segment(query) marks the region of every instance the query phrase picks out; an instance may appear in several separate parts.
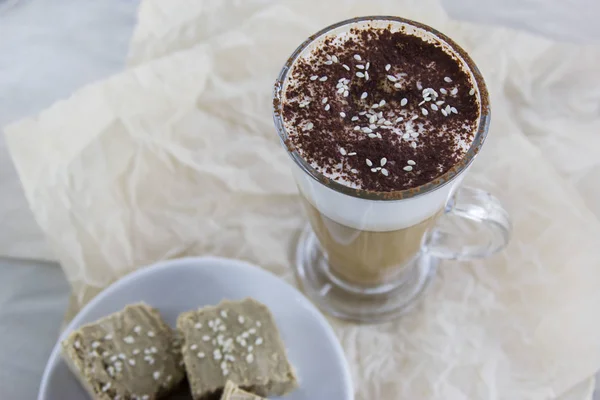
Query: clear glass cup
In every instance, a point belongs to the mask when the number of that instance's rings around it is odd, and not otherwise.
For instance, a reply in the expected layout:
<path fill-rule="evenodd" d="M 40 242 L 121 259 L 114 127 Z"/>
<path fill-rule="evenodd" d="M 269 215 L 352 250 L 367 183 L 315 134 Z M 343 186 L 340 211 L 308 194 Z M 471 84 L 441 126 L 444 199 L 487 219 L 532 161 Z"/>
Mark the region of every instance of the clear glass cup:
<path fill-rule="evenodd" d="M 484 142 L 489 127 L 490 111 L 486 86 L 480 72 L 467 54 L 449 38 L 430 27 L 413 21 L 391 16 L 375 16 L 350 19 L 330 26 L 313 35 L 298 47 L 281 70 L 274 87 L 274 122 L 283 146 L 292 159 L 292 170 L 310 223 L 303 230 L 296 249 L 295 265 L 297 276 L 307 294 L 325 311 L 340 318 L 363 322 L 385 321 L 400 316 L 411 308 L 428 287 L 442 259 L 464 260 L 487 257 L 506 247 L 510 236 L 511 224 L 507 213 L 496 198 L 483 190 L 460 186 L 461 181 Z M 475 85 L 480 107 L 480 119 L 475 139 L 464 158 L 447 172 L 433 181 L 415 188 L 393 192 L 369 192 L 351 188 L 326 178 L 303 159 L 295 149 L 288 145 L 288 136 L 282 119 L 282 102 L 287 77 L 295 61 L 311 48 L 313 44 L 325 35 L 341 33 L 360 24 L 400 27 L 430 35 L 445 45 L 467 68 Z M 466 231 L 476 232 L 467 236 Z"/>

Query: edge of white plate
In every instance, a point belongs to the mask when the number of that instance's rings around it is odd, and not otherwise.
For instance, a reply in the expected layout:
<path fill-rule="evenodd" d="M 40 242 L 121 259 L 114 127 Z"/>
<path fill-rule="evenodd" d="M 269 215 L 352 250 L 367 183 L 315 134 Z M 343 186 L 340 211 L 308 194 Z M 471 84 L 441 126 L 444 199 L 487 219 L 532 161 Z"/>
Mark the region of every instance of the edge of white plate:
<path fill-rule="evenodd" d="M 326 333 L 334 344 L 335 353 L 344 361 L 343 375 L 346 390 L 354 397 L 354 390 L 348 364 L 342 347 L 330 324 L 313 303 L 308 300 L 298 289 L 274 274 L 258 266 L 242 260 L 232 259 L 222 257 L 210 256 L 204 256 L 200 257 L 187 257 L 161 261 L 139 269 L 128 274 L 113 283 L 102 291 L 80 310 L 59 336 L 55 345 L 46 363 L 39 390 L 37 400 L 46 400 L 43 394 L 47 392 L 47 388 L 51 371 L 50 367 L 60 355 L 60 342 L 72 331 L 82 323 L 80 321 L 86 313 L 105 297 L 109 296 L 120 286 L 143 275 L 151 273 L 156 270 L 168 268 L 172 264 L 196 262 L 206 262 L 227 263 L 235 265 L 240 268 L 248 268 L 256 270 L 255 272 L 278 280 L 284 285 L 291 289 L 299 295 L 306 304 L 309 311 L 325 328 Z"/>

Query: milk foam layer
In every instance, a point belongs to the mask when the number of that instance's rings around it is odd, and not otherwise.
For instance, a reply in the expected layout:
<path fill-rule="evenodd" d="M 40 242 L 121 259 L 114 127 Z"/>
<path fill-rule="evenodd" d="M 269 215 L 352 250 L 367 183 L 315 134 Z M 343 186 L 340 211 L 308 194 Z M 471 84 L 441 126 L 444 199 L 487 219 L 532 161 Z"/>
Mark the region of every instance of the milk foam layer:
<path fill-rule="evenodd" d="M 336 191 L 312 178 L 295 163 L 293 171 L 300 190 L 310 203 L 327 217 L 343 225 L 358 229 L 372 231 L 389 231 L 407 228 L 420 222 L 432 216 L 442 209 L 453 192 L 464 176 L 465 169 L 446 184 L 415 197 L 399 200 L 373 200 L 353 196 Z M 455 59 L 462 70 L 466 73 L 473 84 L 476 100 L 480 102 L 479 95 L 473 75 L 466 62 L 447 44 L 440 40 L 429 31 L 401 22 L 386 20 L 366 21 L 340 27 L 318 38 L 305 48 L 299 57 L 304 58 L 310 58 L 313 50 L 322 44 L 326 37 L 335 37 L 335 41 L 343 41 L 348 39 L 349 34 L 348 30 L 353 27 L 370 27 L 381 28 L 390 26 L 392 30 L 398 30 L 403 27 L 404 33 L 417 36 L 428 42 L 438 44 Z M 312 163 L 312 167 L 325 176 L 345 186 L 356 188 L 356 184 L 346 180 L 334 171 L 328 171 L 322 168 L 318 164 Z M 459 141 L 456 150 L 464 155 L 469 148 L 472 142 Z M 284 123 L 288 133 L 300 127 Z M 284 98 L 286 89 L 291 81 L 286 81 L 283 86 Z M 478 124 L 475 129 L 479 128 Z"/>

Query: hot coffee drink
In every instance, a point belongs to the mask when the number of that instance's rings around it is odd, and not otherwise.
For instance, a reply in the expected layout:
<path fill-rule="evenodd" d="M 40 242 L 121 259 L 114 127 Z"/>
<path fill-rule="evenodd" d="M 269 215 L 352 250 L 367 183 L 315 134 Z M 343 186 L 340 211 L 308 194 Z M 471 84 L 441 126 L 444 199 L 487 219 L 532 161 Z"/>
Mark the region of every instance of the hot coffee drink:
<path fill-rule="evenodd" d="M 391 207 L 385 200 L 394 199 L 397 194 L 434 182 L 458 164 L 470 148 L 478 128 L 480 117 L 480 99 L 475 81 L 460 53 L 423 27 L 394 21 L 363 21 L 321 36 L 308 46 L 292 65 L 282 89 L 282 118 L 288 135 L 287 146 L 295 151 L 315 170 L 330 181 L 357 192 L 376 194 L 380 199 L 366 200 L 354 210 L 331 213 L 337 202 L 300 184 L 301 192 L 312 227 L 327 254 L 331 270 L 343 280 L 357 285 L 377 285 L 400 277 L 403 266 L 418 253 L 424 235 L 442 209 L 445 200 L 416 206 L 414 210 Z"/>
<path fill-rule="evenodd" d="M 448 37 L 423 24 L 396 17 L 358 17 L 329 26 L 309 38 L 297 48 L 282 69 L 274 87 L 274 122 L 283 145 L 292 161 L 292 170 L 311 225 L 301 233 L 297 246 L 294 267 L 305 292 L 325 310 L 336 316 L 364 322 L 386 320 L 405 313 L 427 288 L 441 259 L 484 258 L 504 248 L 510 236 L 510 223 L 507 213 L 493 196 L 482 190 L 459 186 L 488 133 L 490 112 L 486 87 L 480 72 L 466 53 Z M 469 221 L 476 231 L 477 244 L 441 215 Z"/>

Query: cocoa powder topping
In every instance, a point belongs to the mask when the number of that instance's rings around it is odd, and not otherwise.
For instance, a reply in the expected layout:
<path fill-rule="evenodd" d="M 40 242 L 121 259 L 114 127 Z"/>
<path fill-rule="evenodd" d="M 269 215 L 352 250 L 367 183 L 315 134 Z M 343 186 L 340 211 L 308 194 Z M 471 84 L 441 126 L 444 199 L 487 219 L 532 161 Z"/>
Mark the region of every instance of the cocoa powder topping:
<path fill-rule="evenodd" d="M 457 61 L 437 43 L 429 43 L 419 37 L 386 28 L 354 28 L 344 37 L 328 36 L 305 57 L 299 58 L 294 65 L 286 83 L 283 104 L 283 116 L 290 144 L 299 151 L 300 155 L 326 176 L 348 186 L 370 191 L 387 192 L 413 188 L 434 180 L 459 162 L 473 141 L 479 116 L 476 92 L 468 76 Z"/>

